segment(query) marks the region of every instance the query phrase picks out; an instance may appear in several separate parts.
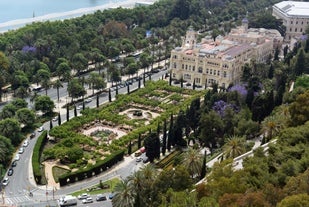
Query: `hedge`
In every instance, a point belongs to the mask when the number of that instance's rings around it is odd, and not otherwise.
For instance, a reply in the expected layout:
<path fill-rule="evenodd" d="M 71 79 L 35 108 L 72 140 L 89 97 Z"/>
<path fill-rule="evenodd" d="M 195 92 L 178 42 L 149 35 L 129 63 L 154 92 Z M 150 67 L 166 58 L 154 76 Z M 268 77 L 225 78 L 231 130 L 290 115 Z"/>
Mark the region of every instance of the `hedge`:
<path fill-rule="evenodd" d="M 124 153 L 123 149 L 118 151 L 112 154 L 103 160 L 99 161 L 94 165 L 74 172 L 70 172 L 63 175 L 59 177 L 59 182 L 60 186 L 62 186 L 86 179 L 99 174 L 107 170 L 120 161 L 123 160 Z"/>
<path fill-rule="evenodd" d="M 40 166 L 40 160 L 42 151 L 44 146 L 47 141 L 47 131 L 43 131 L 41 135 L 38 138 L 34 147 L 32 157 L 32 165 L 34 177 L 37 184 L 41 184 L 42 174 L 42 172 Z"/>

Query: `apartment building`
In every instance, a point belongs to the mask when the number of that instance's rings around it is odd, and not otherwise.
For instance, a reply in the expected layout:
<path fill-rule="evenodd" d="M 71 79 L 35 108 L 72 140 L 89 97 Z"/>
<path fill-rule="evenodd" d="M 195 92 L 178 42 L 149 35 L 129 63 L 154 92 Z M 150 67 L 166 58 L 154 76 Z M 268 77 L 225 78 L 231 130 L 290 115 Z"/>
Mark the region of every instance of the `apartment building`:
<path fill-rule="evenodd" d="M 243 67 L 245 63 L 249 63 L 253 59 L 257 62 L 266 62 L 270 57 L 276 47 L 281 47 L 283 39 L 277 30 L 267 30 L 262 28 L 256 29 L 252 28 L 248 29 L 248 20 L 244 19 L 241 26 L 234 29 L 225 37 L 221 36 L 216 37 L 215 40 L 209 36 L 202 38 L 201 42 L 197 43 L 197 35 L 199 34 L 190 27 L 187 32 L 185 38 L 183 38 L 182 46 L 178 47 L 171 51 L 170 66 L 172 73 L 172 78 L 178 80 L 182 79 L 193 84 L 194 80 L 196 84 L 202 86 L 210 86 L 216 82 L 219 86 L 226 87 L 230 84 L 235 84 L 239 83 L 243 72 Z"/>
<path fill-rule="evenodd" d="M 281 19 L 283 24 L 286 28 L 286 32 L 284 40 L 289 41 L 293 38 L 297 39 L 304 33 L 306 29 L 309 25 L 309 2 L 291 1 L 283 1 L 279 3 L 278 3 L 273 6 L 273 10 L 272 14 L 278 19 Z"/>

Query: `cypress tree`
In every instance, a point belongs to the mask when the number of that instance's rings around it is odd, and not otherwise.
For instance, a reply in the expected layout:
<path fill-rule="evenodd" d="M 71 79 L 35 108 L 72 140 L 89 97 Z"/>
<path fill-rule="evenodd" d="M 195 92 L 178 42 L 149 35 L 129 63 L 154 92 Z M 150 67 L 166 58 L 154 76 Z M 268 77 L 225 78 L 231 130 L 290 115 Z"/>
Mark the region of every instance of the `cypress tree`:
<path fill-rule="evenodd" d="M 50 122 L 50 131 L 53 127 L 53 124 L 51 119 Z"/>
<path fill-rule="evenodd" d="M 138 149 L 142 148 L 141 147 L 141 134 L 139 132 L 138 141 Z"/>
<path fill-rule="evenodd" d="M 171 87 L 172 81 L 172 77 L 170 72 L 169 79 L 169 84 Z"/>
<path fill-rule="evenodd" d="M 77 114 L 77 109 L 75 104 L 74 106 L 74 115 L 76 118 Z"/>
<path fill-rule="evenodd" d="M 145 73 L 143 73 L 143 84 L 145 87 Z"/>
<path fill-rule="evenodd" d="M 116 84 L 116 94 L 117 96 L 119 92 L 118 91 L 118 86 Z"/>
<path fill-rule="evenodd" d="M 203 179 L 206 175 L 206 168 L 207 168 L 206 164 L 206 160 L 207 154 L 205 149 L 204 155 L 202 167 L 201 172 L 200 179 Z"/>
<path fill-rule="evenodd" d="M 108 96 L 109 98 L 109 102 L 112 102 L 111 91 L 109 87 L 109 92 Z"/>
<path fill-rule="evenodd" d="M 85 102 L 83 98 L 83 104 L 82 105 L 84 111 L 85 109 Z"/>
<path fill-rule="evenodd" d="M 141 79 L 139 77 L 138 82 L 138 87 L 140 90 L 141 86 Z"/>
<path fill-rule="evenodd" d="M 180 79 L 181 88 L 183 88 L 183 78 Z"/>
<path fill-rule="evenodd" d="M 68 122 L 69 120 L 69 105 L 67 103 L 66 107 L 67 111 L 66 116 Z"/>
<path fill-rule="evenodd" d="M 192 88 L 193 86 L 193 90 L 195 90 L 196 87 L 195 80 L 194 78 L 193 84 Z"/>
<path fill-rule="evenodd" d="M 58 116 L 58 124 L 60 127 L 61 123 L 61 116 L 59 111 Z"/>
<path fill-rule="evenodd" d="M 129 83 L 127 86 L 127 94 L 131 94 L 130 93 Z"/>

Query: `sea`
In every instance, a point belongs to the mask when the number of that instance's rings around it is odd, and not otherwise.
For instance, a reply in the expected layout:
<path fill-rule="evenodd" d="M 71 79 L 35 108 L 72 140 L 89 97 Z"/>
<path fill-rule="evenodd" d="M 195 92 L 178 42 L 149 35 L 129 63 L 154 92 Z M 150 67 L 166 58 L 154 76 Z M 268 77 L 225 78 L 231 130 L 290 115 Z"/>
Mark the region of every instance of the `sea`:
<path fill-rule="evenodd" d="M 31 23 L 34 22 L 52 20 L 58 20 L 72 18 L 95 12 L 95 11 L 107 9 L 111 8 L 124 7 L 133 7 L 135 4 L 141 2 L 137 0 L 0 0 L 0 32 L 2 33 L 11 30 L 16 29 Z M 142 0 L 142 2 L 150 2 L 152 3 L 156 0 Z"/>

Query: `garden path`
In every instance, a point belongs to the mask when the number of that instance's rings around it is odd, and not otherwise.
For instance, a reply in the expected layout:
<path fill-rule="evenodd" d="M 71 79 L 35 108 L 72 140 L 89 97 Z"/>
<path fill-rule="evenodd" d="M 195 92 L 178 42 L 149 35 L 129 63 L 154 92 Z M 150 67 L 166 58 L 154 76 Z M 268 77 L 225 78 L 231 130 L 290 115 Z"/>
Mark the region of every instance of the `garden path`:
<path fill-rule="evenodd" d="M 43 162 L 43 163 L 45 167 L 45 175 L 47 179 L 47 185 L 50 189 L 52 187 L 54 189 L 60 189 L 60 184 L 56 182 L 53 176 L 52 168 L 55 166 L 59 166 L 60 165 L 58 161 L 56 160 L 51 160 L 47 161 Z M 69 169 L 69 167 L 64 165 L 61 165 L 62 168 Z"/>

